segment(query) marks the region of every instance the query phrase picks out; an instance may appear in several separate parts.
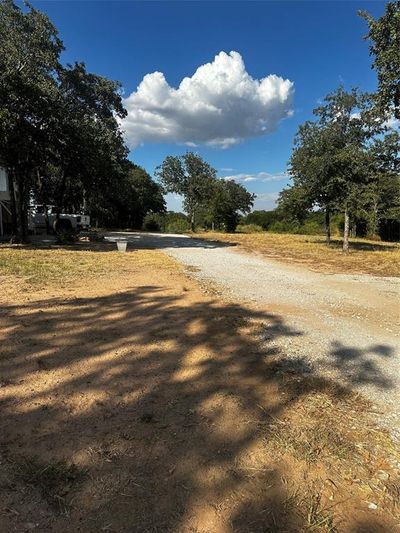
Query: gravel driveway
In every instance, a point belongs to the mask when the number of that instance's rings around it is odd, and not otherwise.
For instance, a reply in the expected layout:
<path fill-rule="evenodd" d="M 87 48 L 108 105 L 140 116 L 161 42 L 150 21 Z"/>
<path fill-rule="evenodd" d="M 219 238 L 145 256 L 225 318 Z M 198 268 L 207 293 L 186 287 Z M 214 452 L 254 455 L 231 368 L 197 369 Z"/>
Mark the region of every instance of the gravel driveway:
<path fill-rule="evenodd" d="M 110 240 L 121 238 L 129 240 L 129 247 L 161 249 L 188 267 L 191 276 L 220 288 L 224 297 L 237 301 L 249 303 L 283 319 L 284 328 L 296 333 L 289 336 L 276 336 L 272 339 L 265 338 L 267 353 L 281 356 L 284 364 L 306 373 L 329 376 L 354 389 L 361 391 L 377 405 L 384 403 L 388 411 L 383 418 L 395 434 L 400 435 L 400 370 L 399 347 L 399 280 L 395 278 L 386 278 L 363 275 L 321 274 L 300 267 L 241 252 L 234 247 L 182 236 L 133 233 L 108 234 Z"/>

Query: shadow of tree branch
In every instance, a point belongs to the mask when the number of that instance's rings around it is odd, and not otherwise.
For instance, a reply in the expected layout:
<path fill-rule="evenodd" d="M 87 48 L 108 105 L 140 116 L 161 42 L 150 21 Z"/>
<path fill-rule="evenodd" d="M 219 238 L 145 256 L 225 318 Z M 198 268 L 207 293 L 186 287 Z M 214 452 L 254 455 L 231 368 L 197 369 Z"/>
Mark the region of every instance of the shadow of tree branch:
<path fill-rule="evenodd" d="M 55 298 L 2 307 L 0 318 L 2 323 L 0 371 L 1 379 L 1 404 L 4 453 L 36 454 L 41 458 L 58 460 L 66 457 L 90 471 L 90 480 L 82 485 L 69 527 L 83 519 L 92 521 L 94 531 L 98 531 L 112 518 L 112 531 L 222 531 L 229 526 L 232 531 L 300 531 L 301 519 L 287 503 L 287 494 L 282 483 L 279 463 L 263 464 L 264 456 L 255 449 L 263 444 L 266 425 L 280 416 L 294 400 L 311 391 L 327 389 L 339 399 L 350 393 L 345 387 L 331 385 L 319 375 L 311 376 L 306 385 L 295 380 L 286 381 L 277 371 L 277 362 L 265 353 L 256 336 L 248 334 L 255 323 L 265 323 L 264 332 L 271 341 L 303 333 L 289 328 L 282 317 L 232 304 L 204 301 L 189 302 L 160 287 L 149 285 L 102 296 L 70 299 Z M 332 355 L 347 373 L 347 359 L 361 363 L 364 379 L 370 379 L 369 368 L 362 361 L 364 354 L 336 344 Z M 369 348 L 385 357 L 392 355 L 387 346 Z M 253 463 L 253 454 L 259 454 L 257 468 Z M 389 386 L 389 381 L 382 380 L 382 386 Z"/>

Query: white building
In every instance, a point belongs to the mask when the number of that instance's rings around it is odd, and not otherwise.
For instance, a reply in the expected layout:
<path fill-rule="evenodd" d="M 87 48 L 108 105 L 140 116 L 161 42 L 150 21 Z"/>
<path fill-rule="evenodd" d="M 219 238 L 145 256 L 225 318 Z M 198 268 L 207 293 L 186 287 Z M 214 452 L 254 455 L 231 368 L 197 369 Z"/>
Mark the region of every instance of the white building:
<path fill-rule="evenodd" d="M 7 172 L 4 168 L 0 167 L 0 237 L 10 233 L 11 231 L 11 217 L 10 200 L 10 196 L 8 186 Z"/>

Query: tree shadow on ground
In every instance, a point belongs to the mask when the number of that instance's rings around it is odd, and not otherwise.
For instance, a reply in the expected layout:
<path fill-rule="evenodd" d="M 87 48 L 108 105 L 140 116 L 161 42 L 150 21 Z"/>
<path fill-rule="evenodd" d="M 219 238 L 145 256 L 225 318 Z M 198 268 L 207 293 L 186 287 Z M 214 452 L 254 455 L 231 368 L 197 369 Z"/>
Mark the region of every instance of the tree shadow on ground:
<path fill-rule="evenodd" d="M 138 531 L 142 532 L 215 531 L 300 531 L 304 524 L 294 508 L 288 505 L 288 493 L 283 483 L 281 465 L 263 453 L 267 427 L 304 394 L 327 389 L 339 401 L 350 393 L 343 387 L 330 385 L 322 378 L 310 379 L 304 384 L 297 379 L 286 381 L 278 371 L 276 362 L 265 356 L 256 336 L 247 334 L 253 322 L 262 321 L 271 341 L 303 334 L 288 327 L 281 316 L 246 309 L 238 305 L 201 300 L 193 302 L 157 286 L 143 286 L 104 296 L 36 301 L 19 306 L 4 305 L 0 311 L 2 327 L 0 371 L 1 381 L 3 442 L 2 451 L 5 456 L 36 455 L 46 462 L 68 458 L 90 473 L 75 498 L 69 518 L 41 516 L 40 531 Z M 15 491 L 13 504 L 20 498 Z"/>
<path fill-rule="evenodd" d="M 395 352 L 393 347 L 385 344 L 378 344 L 367 346 L 363 348 L 347 346 L 338 341 L 332 342 L 332 349 L 330 353 L 332 367 L 339 371 L 344 380 L 348 385 L 373 384 L 376 389 L 389 389 L 394 387 L 394 382 L 392 378 L 386 374 L 380 365 L 381 360 L 394 357 Z"/>
<path fill-rule="evenodd" d="M 195 235 L 179 235 L 159 233 L 127 232 L 106 232 L 105 237 L 106 241 L 113 242 L 126 241 L 129 249 L 154 249 L 177 248 L 193 248 L 210 249 L 231 247 L 237 245 L 236 243 L 224 242 L 216 240 L 204 239 Z"/>
<path fill-rule="evenodd" d="M 387 251 L 396 252 L 399 248 L 397 244 L 393 243 L 392 245 L 387 243 L 381 242 L 373 242 L 375 243 L 361 241 L 361 240 L 356 241 L 350 240 L 350 249 L 358 251 L 374 251 L 378 252 Z M 343 248 L 343 239 L 332 239 L 330 245 L 331 247 L 338 248 Z M 325 240 L 321 239 L 320 243 L 325 243 Z"/>
<path fill-rule="evenodd" d="M 148 250 L 172 248 L 192 248 L 211 249 L 231 247 L 237 246 L 237 243 L 231 243 L 214 240 L 207 240 L 185 235 L 174 235 L 159 233 L 129 232 L 106 232 L 104 240 L 98 241 L 81 240 L 69 243 L 58 243 L 54 236 L 38 236 L 29 243 L 22 245 L 2 244 L 0 249 L 25 249 L 29 250 L 44 249 L 60 249 L 68 251 L 85 251 L 104 252 L 117 251 L 117 242 L 127 242 L 127 252 L 133 252 L 137 250 Z"/>

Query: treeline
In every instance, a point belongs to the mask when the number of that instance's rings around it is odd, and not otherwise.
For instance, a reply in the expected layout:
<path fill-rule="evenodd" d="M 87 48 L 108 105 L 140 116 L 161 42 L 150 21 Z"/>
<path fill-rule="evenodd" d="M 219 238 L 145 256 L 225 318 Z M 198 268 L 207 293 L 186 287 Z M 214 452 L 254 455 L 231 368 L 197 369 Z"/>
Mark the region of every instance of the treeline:
<path fill-rule="evenodd" d="M 34 202 L 45 206 L 54 205 L 58 213 L 83 211 L 91 216 L 91 224 L 107 227 L 159 229 L 166 231 L 183 231 L 200 227 L 234 232 L 243 215 L 250 213 L 255 197 L 237 182 L 217 178 L 216 170 L 196 154 L 189 152 L 179 157 L 168 156 L 155 172 L 160 183 L 154 181 L 145 170 L 128 160 L 128 150 L 123 139 L 119 121 L 127 115 L 122 103 L 120 84 L 86 70 L 84 63 L 63 66 L 59 59 L 64 48 L 56 29 L 46 15 L 28 5 L 22 10 L 11 0 L 0 0 L 0 166 L 6 167 L 9 183 L 13 231 L 21 240 L 27 239 L 29 203 Z M 321 215 L 329 244 L 332 225 L 343 228 L 345 251 L 350 234 L 376 235 L 393 227 L 400 219 L 400 178 L 399 133 L 389 128 L 400 116 L 400 0 L 387 3 L 384 14 L 378 21 L 363 13 L 368 22 L 373 64 L 378 76 L 377 94 L 364 94 L 355 89 L 349 92 L 341 88 L 326 97 L 322 105 L 314 110 L 314 118 L 299 127 L 289 165 L 292 185 L 281 193 L 276 211 L 262 216 L 274 219 L 270 222 L 250 222 L 255 213 L 248 215 L 244 222 L 279 231 L 301 231 L 314 232 L 321 227 Z M 166 213 L 165 191 L 182 196 L 185 215 Z"/>
<path fill-rule="evenodd" d="M 395 221 L 400 219 L 400 151 L 400 137 L 397 131 L 388 129 L 388 112 L 382 112 L 377 108 L 374 96 L 360 93 L 356 88 L 349 93 L 340 87 L 336 92 L 327 96 L 324 104 L 314 110 L 316 120 L 308 121 L 299 128 L 290 162 L 289 170 L 293 185 L 281 192 L 278 203 L 278 212 L 287 222 L 301 226 L 310 218 L 310 214 L 317 209 L 324 212 L 324 223 L 327 243 L 330 243 L 332 215 L 341 214 L 343 221 L 344 249 L 348 249 L 348 238 L 352 232 L 364 236 L 372 236 L 382 234 L 382 228 L 389 220 Z"/>
<path fill-rule="evenodd" d="M 326 226 L 325 213 L 321 211 L 308 212 L 301 221 L 296 220 L 289 214 L 279 209 L 268 211 L 253 211 L 240 219 L 237 231 L 244 233 L 254 233 L 263 231 L 267 231 L 275 233 L 289 233 L 307 235 L 322 235 L 326 234 Z M 381 219 L 378 228 L 378 233 L 372 232 L 368 216 L 362 215 L 351 217 L 350 234 L 351 237 L 357 237 L 379 239 L 387 241 L 400 241 L 400 218 Z M 335 213 L 330 218 L 330 231 L 332 236 L 339 237 L 343 235 L 344 229 L 344 216 L 340 213 Z"/>
<path fill-rule="evenodd" d="M 64 48 L 56 29 L 46 15 L 28 5 L 22 10 L 10 0 L 1 0 L 0 5 L 0 165 L 6 169 L 8 175 L 12 215 L 13 231 L 21 240 L 26 240 L 28 228 L 28 211 L 30 202 L 56 206 L 57 212 L 79 212 L 83 209 L 91 215 L 93 223 L 105 226 L 140 227 L 147 213 L 166 211 L 162 188 L 142 169 L 127 159 L 128 152 L 118 123 L 126 114 L 121 98 L 121 87 L 118 83 L 87 71 L 84 63 L 62 66 L 60 56 Z"/>
<path fill-rule="evenodd" d="M 324 223 L 327 243 L 330 243 L 332 215 L 340 213 L 343 218 L 343 250 L 348 250 L 350 231 L 362 231 L 365 235 L 396 234 L 400 220 L 400 134 L 391 128 L 400 118 L 400 1 L 387 3 L 383 17 L 375 21 L 368 13 L 360 13 L 368 22 L 369 32 L 366 38 L 371 41 L 370 52 L 374 59 L 373 64 L 378 76 L 378 90 L 376 94 L 366 94 L 354 89 L 348 93 L 341 87 L 326 97 L 322 105 L 313 110 L 315 119 L 300 126 L 295 139 L 294 149 L 288 165 L 293 184 L 280 194 L 277 213 L 287 222 L 301 226 L 310 218 L 310 214 L 317 209 L 324 212 Z"/>
<path fill-rule="evenodd" d="M 217 229 L 229 232 L 234 232 L 242 214 L 248 213 L 253 205 L 255 196 L 242 186 L 234 181 L 217 178 L 216 170 L 212 167 L 199 156 L 191 152 L 188 152 L 180 157 L 168 156 L 156 170 L 156 174 L 167 192 L 178 194 L 183 198 L 183 206 L 190 222 L 190 228 L 193 232 L 198 226 L 208 229 Z"/>

